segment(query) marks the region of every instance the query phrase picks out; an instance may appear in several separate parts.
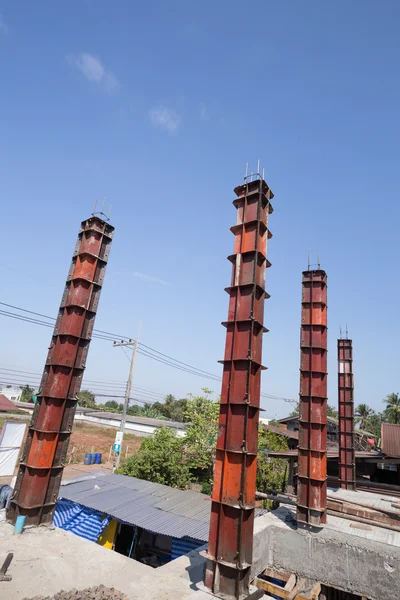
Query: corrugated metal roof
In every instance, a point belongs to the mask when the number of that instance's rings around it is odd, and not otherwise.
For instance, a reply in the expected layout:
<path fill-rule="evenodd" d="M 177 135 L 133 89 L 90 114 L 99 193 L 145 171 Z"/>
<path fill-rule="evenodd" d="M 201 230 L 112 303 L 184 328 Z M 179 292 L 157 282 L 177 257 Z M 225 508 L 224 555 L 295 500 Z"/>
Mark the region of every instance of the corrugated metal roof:
<path fill-rule="evenodd" d="M 16 407 L 14 403 L 10 401 L 7 397 L 2 394 L 0 394 L 0 411 L 9 411 L 16 410 Z"/>
<path fill-rule="evenodd" d="M 400 424 L 382 423 L 381 428 L 381 438 L 382 452 L 387 455 L 394 457 L 400 457 Z"/>
<path fill-rule="evenodd" d="M 59 497 L 63 498 L 112 516 L 116 519 L 125 523 L 138 526 L 155 533 L 178 538 L 188 537 L 206 542 L 208 538 L 211 504 L 211 499 L 206 495 L 188 490 L 181 490 L 131 477 L 112 474 L 105 475 L 99 472 L 89 480 L 85 476 L 65 483 L 60 488 Z M 256 509 L 256 516 L 260 516 L 268 511 L 261 509 Z"/>
<path fill-rule="evenodd" d="M 111 515 L 115 518 L 126 523 L 138 526 L 153 532 L 178 538 L 187 537 L 207 541 L 208 537 L 211 502 L 209 497 L 203 494 L 186 490 L 184 491 L 159 484 L 121 475 L 110 474 L 96 477 L 90 480 L 83 480 L 60 487 L 60 497 Z"/>
<path fill-rule="evenodd" d="M 274 433 L 290 438 L 298 440 L 298 432 L 289 430 L 282 427 L 272 425 L 268 424 L 260 423 L 261 426 L 266 429 Z"/>
<path fill-rule="evenodd" d="M 189 424 L 185 423 L 152 418 L 143 417 L 127 415 L 126 418 L 127 422 L 131 423 L 135 423 L 148 425 L 154 427 L 163 427 L 161 426 L 172 428 L 185 430 Z M 106 419 L 114 419 L 120 422 L 121 420 L 121 413 L 100 411 L 96 411 L 92 409 L 84 409 L 79 411 L 90 417 L 91 416 Z"/>

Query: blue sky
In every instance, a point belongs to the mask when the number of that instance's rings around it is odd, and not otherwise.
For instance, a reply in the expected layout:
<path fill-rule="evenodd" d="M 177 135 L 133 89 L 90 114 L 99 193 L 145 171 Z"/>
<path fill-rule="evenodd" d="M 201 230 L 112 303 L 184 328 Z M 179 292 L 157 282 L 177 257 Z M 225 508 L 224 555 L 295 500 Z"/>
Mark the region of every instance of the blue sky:
<path fill-rule="evenodd" d="M 271 330 L 264 340 L 263 392 L 296 399 L 299 385 L 299 340 L 301 273 L 307 266 L 308 249 L 321 255 L 321 266 L 328 272 L 329 334 L 329 403 L 337 404 L 336 343 L 340 325 L 347 324 L 354 342 L 355 400 L 381 410 L 383 396 L 399 389 L 398 249 L 399 195 L 400 83 L 399 2 L 393 1 L 280 2 L 276 1 L 166 2 L 11 2 L 0 0 L 0 174 L 2 251 L 0 259 L 1 301 L 56 316 L 80 221 L 89 216 L 96 196 L 112 204 L 112 221 L 116 232 L 95 327 L 134 336 L 142 319 L 142 342 L 176 358 L 220 375 L 226 330 L 219 323 L 226 319 L 228 298 L 222 289 L 229 284 L 230 266 L 226 259 L 234 240 L 228 228 L 235 223 L 232 189 L 242 181 L 246 160 L 254 170 L 259 157 L 275 197 L 270 225 L 273 235 L 268 251 L 272 265 L 267 274 L 266 326 Z M 48 329 L 0 316 L 0 366 L 41 373 L 50 336 Z M 139 356 L 134 383 L 161 393 L 198 393 L 204 384 L 219 393 L 219 385 L 184 373 Z M 102 340 L 93 340 L 86 375 L 93 380 L 126 380 L 128 363 L 121 351 Z M 283 416 L 291 407 L 281 401 L 262 401 L 266 417 Z"/>

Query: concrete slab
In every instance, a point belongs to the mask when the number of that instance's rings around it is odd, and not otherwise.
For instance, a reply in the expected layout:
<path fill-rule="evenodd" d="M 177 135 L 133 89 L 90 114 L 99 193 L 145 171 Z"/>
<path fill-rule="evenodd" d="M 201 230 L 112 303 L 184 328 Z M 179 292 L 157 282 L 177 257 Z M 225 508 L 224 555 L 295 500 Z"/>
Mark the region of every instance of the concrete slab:
<path fill-rule="evenodd" d="M 257 576 L 267 567 L 279 569 L 321 582 L 327 585 L 375 600 L 395 597 L 400 587 L 400 534 L 370 525 L 368 529 L 362 530 L 350 527 L 351 521 L 337 517 L 329 516 L 327 525 L 319 531 L 313 531 L 297 528 L 294 508 L 282 507 L 255 520 L 255 527 L 252 575 Z"/>
<path fill-rule="evenodd" d="M 15 554 L 8 571 L 12 576 L 12 582 L 0 582 L 0 597 L 9 600 L 20 600 L 40 595 L 46 596 L 55 594 L 63 589 L 68 590 L 75 588 L 80 590 L 97 585 L 103 584 L 108 587 L 113 587 L 125 593 L 130 600 L 187 600 L 197 589 L 188 578 L 180 577 L 179 570 L 171 570 L 154 569 L 63 530 L 43 527 L 27 529 L 20 535 L 14 535 L 12 526 L 7 523 L 0 523 L 0 565 L 10 551 Z M 200 592 L 200 596 L 196 596 L 196 600 L 202 600 Z"/>

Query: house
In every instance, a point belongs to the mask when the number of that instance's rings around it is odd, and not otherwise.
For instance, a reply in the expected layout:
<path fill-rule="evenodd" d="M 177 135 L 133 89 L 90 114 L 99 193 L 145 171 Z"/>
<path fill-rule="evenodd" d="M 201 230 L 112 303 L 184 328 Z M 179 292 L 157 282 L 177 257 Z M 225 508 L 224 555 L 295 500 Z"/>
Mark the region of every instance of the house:
<path fill-rule="evenodd" d="M 359 429 L 354 429 L 355 450 L 364 451 L 368 451 L 375 447 L 376 444 L 375 437 L 372 433 Z M 339 435 L 339 424 L 338 419 L 328 416 L 327 417 L 327 446 L 333 449 L 338 447 Z M 289 431 L 298 433 L 299 429 L 299 416 L 292 416 L 277 420 L 278 424 L 279 423 Z"/>
<path fill-rule="evenodd" d="M 15 402 L 19 401 L 21 396 L 21 390 L 20 388 L 8 387 L 2 387 L 4 388 L 0 390 L 0 393 L 10 400 L 10 401 Z"/>
<path fill-rule="evenodd" d="M 124 555 L 154 567 L 158 567 L 207 543 L 210 523 L 211 498 L 203 494 L 189 490 L 181 490 L 164 485 L 122 475 L 98 473 L 62 482 L 53 520 L 54 525 L 109 548 Z M 262 509 L 257 509 L 256 516 L 267 513 Z"/>
<path fill-rule="evenodd" d="M 15 405 L 4 395 L 0 393 L 0 412 L 14 412 L 16 409 Z"/>

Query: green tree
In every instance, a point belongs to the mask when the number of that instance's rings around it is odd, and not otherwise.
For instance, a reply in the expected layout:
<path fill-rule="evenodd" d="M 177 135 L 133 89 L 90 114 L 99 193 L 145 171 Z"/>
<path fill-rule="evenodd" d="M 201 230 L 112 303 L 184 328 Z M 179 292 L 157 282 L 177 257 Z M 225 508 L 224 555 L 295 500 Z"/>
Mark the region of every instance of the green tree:
<path fill-rule="evenodd" d="M 374 435 L 377 440 L 379 440 L 381 436 L 381 425 L 384 419 L 383 413 L 376 413 L 374 412 L 368 417 L 366 431 L 367 431 Z"/>
<path fill-rule="evenodd" d="M 360 429 L 367 431 L 369 418 L 375 413 L 368 405 L 364 404 L 359 404 L 355 411 L 355 423 L 359 425 Z"/>
<path fill-rule="evenodd" d="M 82 390 L 77 396 L 79 406 L 85 408 L 96 408 L 95 395 L 89 390 Z"/>
<path fill-rule="evenodd" d="M 32 396 L 35 392 L 34 389 L 27 384 L 26 386 L 21 387 L 21 392 L 20 401 L 23 402 L 28 402 L 30 401 Z"/>
<path fill-rule="evenodd" d="M 188 402 L 186 398 L 177 400 L 173 395 L 169 394 L 166 397 L 164 402 L 157 402 L 153 403 L 154 409 L 158 411 L 162 416 L 171 421 L 184 422 L 186 418 L 185 414 L 187 403 Z"/>
<path fill-rule="evenodd" d="M 119 407 L 120 405 L 115 400 L 111 400 L 104 403 L 104 406 L 107 410 L 117 412 L 119 411 Z"/>
<path fill-rule="evenodd" d="M 184 449 L 181 440 L 177 438 L 175 433 L 166 427 L 162 427 L 151 437 L 144 439 L 138 452 L 128 460 L 118 471 L 118 473 L 134 477 L 183 489 L 186 488 L 191 479 L 189 467 L 184 456 Z"/>
<path fill-rule="evenodd" d="M 277 490 L 283 490 L 286 484 L 287 472 L 287 461 L 283 459 L 273 458 L 268 458 L 267 450 L 282 451 L 288 450 L 288 446 L 287 439 L 283 436 L 272 432 L 260 425 L 258 433 L 258 449 L 256 482 L 257 490 L 263 492 L 267 492 L 267 488 L 273 488 Z"/>
<path fill-rule="evenodd" d="M 189 424 L 183 441 L 186 451 L 186 457 L 190 468 L 194 470 L 202 470 L 205 481 L 210 481 L 212 477 L 218 431 L 219 401 L 210 398 L 211 391 L 206 388 L 202 388 L 204 396 L 192 397 L 187 401 L 185 413 L 185 417 Z"/>
<path fill-rule="evenodd" d="M 391 393 L 382 401 L 386 404 L 385 413 L 385 417 L 390 423 L 399 424 L 400 422 L 400 395 L 397 393 Z"/>
<path fill-rule="evenodd" d="M 327 416 L 336 419 L 338 419 L 338 413 L 337 409 L 329 405 L 327 405 Z"/>

